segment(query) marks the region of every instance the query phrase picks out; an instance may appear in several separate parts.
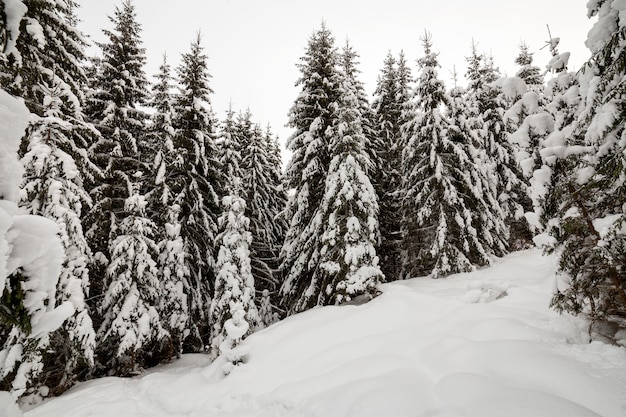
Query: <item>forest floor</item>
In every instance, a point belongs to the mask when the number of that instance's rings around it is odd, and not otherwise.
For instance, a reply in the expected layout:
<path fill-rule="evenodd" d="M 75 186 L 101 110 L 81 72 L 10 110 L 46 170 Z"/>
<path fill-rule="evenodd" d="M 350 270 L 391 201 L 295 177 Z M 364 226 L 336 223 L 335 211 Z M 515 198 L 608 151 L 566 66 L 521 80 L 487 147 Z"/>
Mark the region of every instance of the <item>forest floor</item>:
<path fill-rule="evenodd" d="M 589 339 L 588 324 L 582 319 L 557 314 L 549 308 L 557 258 L 542 256 L 540 250 L 529 250 L 509 255 L 487 268 L 442 279 L 421 278 L 384 285 L 380 296 L 366 304 L 319 308 L 293 316 L 251 336 L 244 342 L 248 350 L 248 360 L 225 378 L 222 372 L 223 358 L 210 363 L 206 354 L 186 355 L 173 363 L 151 369 L 134 378 L 106 378 L 82 383 L 60 397 L 52 399 L 25 413 L 25 417 L 148 417 L 406 417 L 592 417 L 622 417 L 626 415 L 626 348 Z"/>

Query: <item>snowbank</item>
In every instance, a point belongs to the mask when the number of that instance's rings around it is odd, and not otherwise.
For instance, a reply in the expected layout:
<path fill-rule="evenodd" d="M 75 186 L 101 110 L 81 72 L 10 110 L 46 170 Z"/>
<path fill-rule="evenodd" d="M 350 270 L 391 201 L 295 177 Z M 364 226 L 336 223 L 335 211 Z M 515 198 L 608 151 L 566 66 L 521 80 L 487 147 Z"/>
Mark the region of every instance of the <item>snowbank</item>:
<path fill-rule="evenodd" d="M 585 324 L 578 319 L 558 315 L 548 308 L 554 277 L 556 258 L 543 258 L 537 249 L 510 255 L 490 268 L 437 280 L 423 278 L 383 285 L 383 294 L 367 304 L 320 308 L 291 317 L 249 337 L 243 344 L 249 351 L 247 362 L 224 379 L 221 372 L 222 358 L 209 365 L 205 355 L 188 355 L 176 363 L 157 368 L 142 376 L 131 379 L 107 378 L 82 384 L 61 397 L 53 399 L 26 413 L 26 417 L 130 416 L 178 417 L 244 416 L 395 417 L 503 417 L 526 416 L 541 417 L 621 417 L 626 415 L 626 349 L 595 342 L 588 343 Z"/>

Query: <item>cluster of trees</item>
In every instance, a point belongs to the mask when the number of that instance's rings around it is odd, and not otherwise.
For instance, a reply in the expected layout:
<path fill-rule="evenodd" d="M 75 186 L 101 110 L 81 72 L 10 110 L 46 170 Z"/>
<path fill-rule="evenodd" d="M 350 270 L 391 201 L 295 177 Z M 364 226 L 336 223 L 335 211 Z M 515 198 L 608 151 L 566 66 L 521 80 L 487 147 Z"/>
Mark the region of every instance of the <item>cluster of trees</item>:
<path fill-rule="evenodd" d="M 281 318 L 319 305 L 359 302 L 376 296 L 380 282 L 426 275 L 442 277 L 489 264 L 496 257 L 537 243 L 559 254 L 560 266 L 553 306 L 560 311 L 589 314 L 593 319 L 612 320 L 626 318 L 626 159 L 626 81 L 626 21 L 611 1 L 590 2 L 590 14 L 599 16 L 588 40 L 593 56 L 579 73 L 567 72 L 568 54 L 558 52 L 558 38 L 548 42 L 553 58 L 545 71 L 533 65 L 532 55 L 524 44 L 516 60 L 519 70 L 515 77 L 502 77 L 492 60 L 473 45 L 467 60 L 467 87 L 447 88 L 438 74 L 439 63 L 428 32 L 421 39 L 424 51 L 414 77 L 404 55 L 385 57 L 372 101 L 359 78 L 358 55 L 348 42 L 340 51 L 325 25 L 311 35 L 300 63 L 299 94 L 289 113 L 289 126 L 295 131 L 286 144 L 293 155 L 283 174 L 276 137 L 253 122 L 251 113 L 229 110 L 221 122 L 211 111 L 209 76 L 199 34 L 173 75 L 165 57 L 152 86 L 144 73 L 145 55 L 133 5 L 127 0 L 113 14 L 100 59 L 85 60 L 85 40 L 76 29 L 74 1 L 1 0 L 0 5 L 1 31 L 0 88 L 23 100 L 32 116 L 18 151 L 25 171 L 19 196 L 0 195 L 3 200 L 15 200 L 27 214 L 47 217 L 58 225 L 58 239 L 63 249 L 56 286 L 47 290 L 48 309 L 72 306 L 66 320 L 45 332 L 33 333 L 37 312 L 28 291 L 37 275 L 27 268 L 1 269 L 3 309 L 0 313 L 0 388 L 20 394 L 57 394 L 79 379 L 108 374 L 127 375 L 185 352 L 209 350 L 212 357 L 225 356 L 225 374 L 246 358 L 239 342 L 253 331 Z M 11 260 L 11 229 L 2 225 L 0 254 Z"/>
<path fill-rule="evenodd" d="M 273 300 L 280 282 L 276 271 L 286 223 L 276 218 L 287 203 L 281 180 L 281 158 L 276 136 L 253 121 L 252 113 L 229 111 L 221 122 L 212 111 L 207 63 L 199 34 L 173 74 L 165 56 L 152 86 L 144 72 L 145 52 L 141 44 L 141 31 L 132 2 L 123 2 L 110 19 L 112 28 L 104 31 L 107 41 L 100 44 L 101 58 L 88 60 L 83 53 L 87 43 L 76 27 L 74 1 L 26 1 L 1 2 L 3 51 L 0 62 L 1 88 L 24 101 L 31 117 L 18 150 L 24 171 L 17 199 L 22 212 L 54 220 L 63 250 L 58 278 L 43 300 L 52 306 L 71 305 L 73 312 L 61 325 L 49 330 L 44 338 L 32 332 L 37 317 L 23 309 L 32 303 L 28 290 L 36 277 L 25 270 L 9 269 L 3 278 L 3 306 L 0 330 L 0 388 L 18 396 L 28 394 L 55 395 L 81 379 L 102 375 L 127 375 L 189 351 L 232 352 L 243 336 L 278 319 Z M 8 241 L 9 256 L 18 257 L 14 242 Z M 234 319 L 243 333 L 231 330 Z M 232 357 L 233 364 L 243 359 Z"/>

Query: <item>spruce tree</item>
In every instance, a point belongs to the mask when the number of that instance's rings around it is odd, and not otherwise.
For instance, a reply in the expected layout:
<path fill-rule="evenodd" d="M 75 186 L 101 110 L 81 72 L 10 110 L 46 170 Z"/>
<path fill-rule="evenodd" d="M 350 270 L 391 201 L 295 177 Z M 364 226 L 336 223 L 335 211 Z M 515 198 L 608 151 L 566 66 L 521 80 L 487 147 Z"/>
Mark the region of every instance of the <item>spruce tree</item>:
<path fill-rule="evenodd" d="M 264 290 L 268 290 L 272 296 L 276 296 L 280 285 L 280 281 L 277 273 L 279 250 L 282 243 L 280 240 L 284 232 L 284 224 L 277 216 L 284 210 L 285 196 L 276 177 L 276 167 L 271 158 L 268 140 L 271 136 L 271 131 L 264 134 L 259 126 L 255 125 L 252 130 L 248 147 L 241 162 L 242 176 L 242 195 L 247 202 L 246 207 L 246 214 L 250 222 L 249 230 L 253 239 L 250 244 L 252 272 L 255 278 L 255 284 L 260 296 Z"/>
<path fill-rule="evenodd" d="M 140 107 L 146 102 L 148 82 L 143 67 L 146 59 L 140 36 L 141 28 L 137 21 L 134 5 L 129 1 L 125 1 L 120 8 L 116 8 L 110 20 L 114 29 L 103 31 L 108 41 L 99 45 L 103 55 L 99 70 L 90 88 L 92 92 L 88 96 L 87 116 L 101 134 L 90 150 L 93 159 L 102 171 L 102 178 L 96 178 L 91 185 L 90 193 L 94 204 L 86 218 L 88 239 L 95 256 L 91 266 L 93 300 L 99 300 L 105 288 L 110 286 L 112 276 L 106 273 L 106 268 L 111 258 L 110 250 L 112 242 L 117 238 L 116 230 L 126 216 L 125 203 L 149 169 L 140 161 L 139 144 L 144 138 L 146 123 L 146 115 Z"/>
<path fill-rule="evenodd" d="M 372 298 L 375 294 L 377 285 L 383 281 L 384 277 L 378 265 L 379 260 L 375 248 L 379 238 L 377 197 L 367 173 L 370 160 L 364 149 L 366 141 L 358 97 L 358 87 L 349 76 L 343 80 L 335 133 L 329 145 L 333 156 L 326 181 L 325 192 L 318 215 L 321 220 L 322 246 L 320 252 L 320 273 L 305 292 L 318 305 L 337 304 L 361 297 Z M 305 298 L 302 303 L 311 303 Z"/>
<path fill-rule="evenodd" d="M 317 300 L 304 292 L 318 279 L 319 273 L 318 265 L 320 257 L 320 220 L 316 213 L 324 194 L 326 176 L 330 162 L 329 143 L 333 134 L 340 95 L 341 76 L 338 70 L 339 58 L 331 32 L 323 25 L 309 39 L 306 52 L 299 65 L 301 75 L 296 84 L 302 89 L 290 111 L 289 126 L 296 130 L 287 141 L 287 147 L 292 153 L 292 158 L 287 167 L 285 176 L 286 186 L 294 191 L 285 212 L 285 218 L 289 223 L 284 244 L 281 251 L 281 268 L 284 274 L 284 280 L 281 290 L 282 300 L 289 313 L 295 313 L 313 307 Z"/>
<path fill-rule="evenodd" d="M 403 126 L 404 132 L 408 140 L 403 155 L 404 189 L 402 229 L 403 233 L 404 277 L 431 274 L 435 277 L 472 270 L 474 266 L 488 264 L 490 255 L 488 231 L 474 213 L 488 209 L 488 204 L 481 198 L 483 191 L 476 180 L 480 175 L 475 166 L 476 162 L 468 151 L 469 141 L 454 116 L 442 112 L 442 106 L 450 106 L 450 99 L 437 75 L 437 54 L 432 52 L 431 36 L 427 33 L 422 40 L 425 54 L 418 62 L 421 70 L 417 82 L 414 107 L 416 118 Z"/>
<path fill-rule="evenodd" d="M 138 193 L 133 193 L 125 202 L 125 211 L 128 215 L 114 228 L 115 239 L 111 241 L 109 251 L 111 258 L 106 270 L 108 285 L 100 305 L 102 321 L 98 331 L 100 355 L 107 358 L 106 366 L 115 370 L 118 374 L 125 375 L 138 371 L 149 362 L 153 344 L 163 343 L 168 337 L 167 331 L 162 326 L 158 309 L 161 290 L 157 265 L 155 261 L 158 251 L 157 245 L 153 239 L 155 224 L 145 216 L 146 199 Z"/>
<path fill-rule="evenodd" d="M 181 208 L 180 216 L 181 230 L 180 234 L 188 254 L 189 281 L 185 282 L 185 291 L 189 305 L 191 339 L 187 348 L 193 350 L 203 349 L 209 332 L 208 311 L 214 286 L 214 247 L 217 230 L 217 219 L 219 212 L 218 201 L 224 181 L 219 172 L 220 167 L 215 139 L 215 122 L 211 107 L 210 98 L 212 91 L 209 85 L 210 77 L 207 66 L 207 57 L 202 50 L 200 33 L 192 42 L 190 51 L 182 55 L 181 63 L 177 69 L 179 90 L 174 102 L 175 117 L 173 124 L 176 134 L 174 140 L 175 153 L 181 162 L 172 171 L 172 191 L 179 197 L 177 201 Z"/>
<path fill-rule="evenodd" d="M 214 359 L 221 354 L 225 356 L 226 363 L 223 369 L 225 374 L 229 374 L 233 367 L 244 361 L 246 353 L 239 345 L 242 340 L 259 326 L 260 320 L 255 303 L 255 294 L 254 279 L 251 271 L 249 245 L 251 241 L 251 236 L 248 230 L 249 221 L 245 214 L 245 202 L 242 198 L 235 196 L 227 196 L 223 198 L 224 212 L 220 218 L 222 231 L 218 237 L 219 247 L 215 293 L 210 309 L 212 328 L 211 355 Z"/>
<path fill-rule="evenodd" d="M 29 121 L 30 115 L 22 100 L 16 99 L 0 88 L 0 159 L 2 163 L 0 170 L 0 260 L 0 298 L 0 390 L 10 391 L 15 398 L 22 396 L 34 385 L 43 368 L 43 357 L 50 344 L 50 335 L 67 319 L 73 315 L 74 309 L 69 301 L 57 306 L 55 301 L 58 281 L 64 256 L 64 249 L 57 234 L 58 228 L 57 224 L 40 216 L 19 215 L 17 203 L 19 196 L 23 170 L 17 155 L 20 140 Z"/>
<path fill-rule="evenodd" d="M 184 283 L 189 281 L 188 254 L 180 234 L 180 207 L 178 203 L 181 196 L 174 193 L 173 172 L 182 165 L 181 156 L 176 154 L 174 146 L 175 132 L 172 124 L 174 119 L 172 84 L 171 69 L 164 54 L 162 63 L 156 76 L 157 82 L 153 87 L 153 92 L 150 104 L 154 111 L 149 128 L 149 141 L 154 145 L 155 155 L 151 172 L 150 190 L 146 196 L 148 202 L 149 216 L 156 223 L 155 240 L 158 246 L 157 264 L 161 283 L 161 296 L 158 309 L 163 328 L 170 334 L 164 355 L 166 360 L 181 354 L 183 341 L 189 333 L 187 329 L 189 320 L 187 300 L 184 290 Z"/>
<path fill-rule="evenodd" d="M 250 132 L 240 132 L 238 122 L 235 118 L 235 113 L 230 107 L 226 115 L 226 119 L 220 124 L 219 139 L 219 157 L 220 163 L 223 168 L 224 176 L 226 180 L 226 187 L 225 192 L 233 193 L 238 186 L 236 182 L 241 180 L 243 175 L 241 169 L 241 161 L 242 157 L 241 152 L 246 150 L 241 147 L 242 134 L 248 135 Z"/>
<path fill-rule="evenodd" d="M 90 314 L 85 301 L 89 293 L 90 282 L 88 266 L 92 255 L 83 231 L 81 221 L 82 209 L 91 207 L 91 200 L 83 185 L 85 175 L 96 170 L 88 159 L 85 149 L 78 146 L 73 140 L 80 136 L 73 133 L 81 127 L 68 121 L 61 113 L 61 89 L 52 88 L 44 98 L 46 115 L 30 127 L 23 141 L 24 151 L 22 162 L 25 167 L 24 181 L 20 201 L 29 214 L 41 215 L 54 221 L 59 227 L 58 233 L 64 248 L 63 268 L 57 286 L 55 304 L 62 305 L 66 300 L 72 303 L 75 313 L 61 328 L 51 335 L 52 343 L 58 346 L 53 355 L 46 355 L 46 363 L 41 376 L 43 383 L 55 392 L 62 392 L 73 384 L 75 374 L 94 365 L 95 334 Z"/>
<path fill-rule="evenodd" d="M 373 169 L 371 179 L 379 199 L 381 240 L 378 251 L 380 259 L 381 268 L 387 280 L 394 280 L 399 278 L 401 263 L 399 243 L 401 239 L 400 224 L 398 213 L 400 207 L 401 193 L 401 156 L 403 145 L 400 128 L 404 122 L 410 95 L 409 84 L 411 80 L 410 72 L 402 53 L 398 61 L 388 52 L 379 76 L 372 106 L 373 110 L 375 136 L 372 147 L 375 151 L 372 156 Z"/>
<path fill-rule="evenodd" d="M 524 42 L 519 44 L 520 51 L 514 62 L 521 67 L 515 75 L 520 78 L 532 89 L 536 87 L 541 87 L 543 84 L 543 77 L 540 68 L 533 65 L 533 55 L 529 50 L 528 45 Z"/>
<path fill-rule="evenodd" d="M 0 83 L 5 89 L 23 97 L 30 111 L 38 117 L 32 121 L 23 138 L 20 151 L 26 170 L 20 204 L 28 213 L 44 216 L 57 223 L 64 250 L 63 271 L 58 281 L 52 308 L 70 300 L 75 310 L 74 315 L 60 328 L 49 336 L 52 343 L 60 347 L 54 355 L 45 354 L 43 368 L 36 382 L 48 386 L 52 393 L 59 393 L 73 384 L 73 374 L 93 365 L 94 331 L 85 300 L 89 292 L 89 274 L 87 266 L 91 253 L 85 241 L 81 223 L 82 210 L 89 207 L 91 200 L 84 189 L 84 182 L 98 173 L 87 156 L 85 148 L 90 137 L 94 136 L 93 128 L 83 121 L 83 87 L 87 79 L 79 62 L 84 59 L 85 39 L 77 28 L 73 13 L 76 2 L 27 1 L 21 2 L 23 15 L 16 12 L 17 3 L 12 5 L 12 23 L 6 22 L 17 32 L 3 31 L 7 39 L 4 59 L 0 59 Z"/>
<path fill-rule="evenodd" d="M 469 126 L 478 135 L 476 147 L 481 161 L 480 167 L 484 176 L 488 178 L 489 187 L 500 206 L 501 217 L 504 221 L 508 236 L 507 249 L 518 250 L 532 245 L 532 239 L 525 213 L 532 210 L 532 203 L 529 196 L 528 183 L 518 164 L 516 148 L 509 142 L 509 136 L 503 116 L 510 106 L 510 101 L 503 92 L 502 80 L 485 55 L 478 53 L 477 45 L 473 42 L 471 55 L 466 58 L 468 65 L 466 74 L 469 84 L 462 100 L 467 108 Z M 526 85 L 520 78 L 514 78 L 523 86 L 526 93 Z M 518 100 L 521 96 L 516 96 L 510 100 Z"/>
<path fill-rule="evenodd" d="M 16 32 L 4 31 L 5 49 L 5 59 L 0 60 L 0 85 L 7 91 L 24 99 L 27 106 L 32 113 L 43 115 L 47 109 L 42 105 L 46 93 L 45 87 L 56 86 L 62 98 L 62 113 L 79 118 L 81 115 L 85 75 L 80 63 L 84 58 L 84 50 L 88 44 L 83 35 L 76 27 L 73 11 L 77 3 L 71 0 L 57 2 L 36 0 L 21 0 L 12 7 L 17 7 L 12 13 L 13 22 L 7 22 Z M 21 17 L 17 9 L 20 2 L 24 8 Z"/>
<path fill-rule="evenodd" d="M 587 44 L 593 54 L 580 75 L 582 106 L 572 125 L 572 134 L 567 139 L 564 155 L 572 168 L 569 175 L 560 178 L 559 187 L 564 191 L 558 219 L 551 231 L 555 247 L 559 252 L 559 277 L 552 305 L 559 311 L 588 314 L 592 320 L 623 320 L 626 314 L 626 237 L 624 225 L 626 221 L 626 188 L 623 180 L 625 173 L 624 163 L 626 120 L 625 88 L 623 80 L 626 73 L 626 41 L 624 37 L 626 21 L 613 2 L 589 2 L 589 16 L 596 16 L 597 20 L 588 35 Z"/>

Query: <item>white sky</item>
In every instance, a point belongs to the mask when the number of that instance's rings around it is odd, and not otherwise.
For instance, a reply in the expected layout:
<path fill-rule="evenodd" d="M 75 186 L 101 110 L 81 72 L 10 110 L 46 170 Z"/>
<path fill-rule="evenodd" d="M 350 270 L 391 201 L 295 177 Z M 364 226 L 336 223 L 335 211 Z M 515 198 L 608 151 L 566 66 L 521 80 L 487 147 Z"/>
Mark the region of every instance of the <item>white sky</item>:
<path fill-rule="evenodd" d="M 163 53 L 167 51 L 169 63 L 174 67 L 178 65 L 180 53 L 186 52 L 197 31 L 201 30 L 214 92 L 212 106 L 221 120 L 231 100 L 236 111 L 250 108 L 255 119 L 265 125 L 269 122 L 283 144 L 291 131 L 285 127 L 288 111 L 299 91 L 293 86 L 299 76 L 296 64 L 304 52 L 308 39 L 324 20 L 335 36 L 337 46 L 343 46 L 347 37 L 360 55 L 362 78 L 369 94 L 373 93 L 377 76 L 389 49 L 395 55 L 403 49 L 415 76 L 417 72 L 415 60 L 423 54 L 419 37 L 427 30 L 433 34 L 434 50 L 440 52 L 440 77 L 452 87 L 450 72 L 455 65 L 459 74 L 464 75 L 466 68 L 465 56 L 469 55 L 472 38 L 478 43 L 479 50 L 492 54 L 497 65 L 508 75 L 514 75 L 517 69 L 513 61 L 519 50 L 518 45 L 523 39 L 535 54 L 535 64 L 543 68 L 551 58 L 547 49 L 540 50 L 548 39 L 546 24 L 550 25 L 552 36 L 561 38 L 560 52 L 571 51 L 570 68 L 577 69 L 590 55 L 583 43 L 593 22 L 586 17 L 586 0 L 429 0 L 425 1 L 395 0 L 376 1 L 366 0 L 176 0 L 134 0 L 143 35 L 148 61 L 146 71 L 149 76 L 156 74 Z M 78 12 L 82 22 L 80 28 L 95 41 L 103 41 L 102 28 L 113 28 L 108 18 L 121 1 L 79 0 L 81 7 Z"/>

